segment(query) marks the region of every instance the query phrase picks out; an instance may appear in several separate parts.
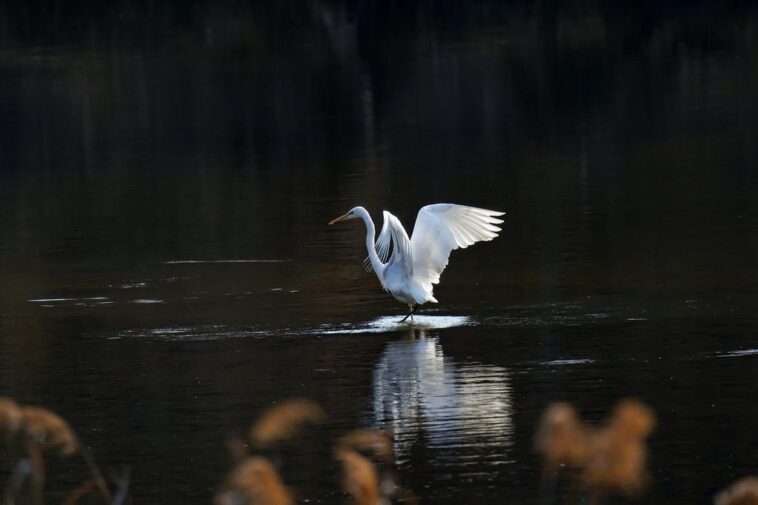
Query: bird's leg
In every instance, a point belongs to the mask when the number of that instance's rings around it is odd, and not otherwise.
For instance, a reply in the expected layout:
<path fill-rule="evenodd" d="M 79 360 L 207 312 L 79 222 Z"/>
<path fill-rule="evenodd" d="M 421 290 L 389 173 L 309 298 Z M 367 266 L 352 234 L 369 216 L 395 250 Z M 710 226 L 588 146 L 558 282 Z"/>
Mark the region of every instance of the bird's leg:
<path fill-rule="evenodd" d="M 404 317 L 400 322 L 404 322 L 409 318 L 407 317 L 411 317 L 412 322 L 413 320 L 413 315 L 416 311 L 419 305 L 415 304 L 409 304 L 410 313 Z"/>

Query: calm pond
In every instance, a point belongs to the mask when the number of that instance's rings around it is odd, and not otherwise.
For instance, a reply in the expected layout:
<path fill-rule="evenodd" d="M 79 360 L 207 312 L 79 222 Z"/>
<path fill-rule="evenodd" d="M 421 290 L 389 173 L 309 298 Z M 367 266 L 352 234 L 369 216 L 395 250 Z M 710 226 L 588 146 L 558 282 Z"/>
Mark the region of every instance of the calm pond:
<path fill-rule="evenodd" d="M 332 503 L 343 501 L 329 441 L 353 427 L 389 427 L 394 433 L 400 479 L 426 504 L 553 503 L 540 488 L 540 463 L 532 448 L 536 422 L 549 402 L 570 401 L 589 419 L 600 422 L 619 399 L 633 395 L 655 408 L 659 424 L 650 441 L 652 485 L 635 503 L 709 504 L 715 491 L 758 468 L 758 9 L 705 2 L 569 3 L 561 8 L 539 2 L 329 2 L 109 3 L 72 8 L 34 1 L 0 10 L 0 293 L 0 394 L 53 409 L 68 419 L 105 468 L 131 468 L 134 503 L 208 503 L 229 466 L 225 442 L 269 406 L 286 397 L 307 397 L 319 402 L 330 416 L 327 425 L 306 432 L 276 460 L 303 502 Z M 362 271 L 365 230 L 358 220 L 330 227 L 327 221 L 360 204 L 378 220 L 389 209 L 411 230 L 418 207 L 434 202 L 453 202 L 507 211 L 500 239 L 455 252 L 435 294 L 440 303 L 421 310 L 413 325 L 397 324 L 407 309 L 382 291 L 375 277 Z M 85 475 L 84 467 L 51 462 L 49 489 L 54 503 Z"/>

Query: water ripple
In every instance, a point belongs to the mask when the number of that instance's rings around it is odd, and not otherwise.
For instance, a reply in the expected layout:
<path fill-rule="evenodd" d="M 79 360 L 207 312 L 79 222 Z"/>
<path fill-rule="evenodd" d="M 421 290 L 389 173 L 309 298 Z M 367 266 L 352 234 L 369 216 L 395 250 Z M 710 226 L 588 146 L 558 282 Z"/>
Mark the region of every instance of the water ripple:
<path fill-rule="evenodd" d="M 318 333 L 327 334 L 349 334 L 394 332 L 416 328 L 425 330 L 450 328 L 455 327 L 466 326 L 474 324 L 473 320 L 467 316 L 422 315 L 414 316 L 413 322 L 409 319 L 403 322 L 401 316 L 382 316 L 368 322 L 361 324 L 347 323 L 343 325 L 335 326 L 322 326 Z"/>
<path fill-rule="evenodd" d="M 732 357 L 741 357 L 745 356 L 758 355 L 758 349 L 742 349 L 733 351 L 718 353 L 713 356 L 715 357 L 727 358 Z"/>
<path fill-rule="evenodd" d="M 148 328 L 128 330 L 121 331 L 116 335 L 109 338 L 113 340 L 131 338 L 141 338 L 163 340 L 188 341 L 202 341 L 221 340 L 225 339 L 259 337 L 267 333 L 256 329 L 232 327 L 221 325 L 205 325 L 203 326 L 184 326 L 170 327 Z"/>

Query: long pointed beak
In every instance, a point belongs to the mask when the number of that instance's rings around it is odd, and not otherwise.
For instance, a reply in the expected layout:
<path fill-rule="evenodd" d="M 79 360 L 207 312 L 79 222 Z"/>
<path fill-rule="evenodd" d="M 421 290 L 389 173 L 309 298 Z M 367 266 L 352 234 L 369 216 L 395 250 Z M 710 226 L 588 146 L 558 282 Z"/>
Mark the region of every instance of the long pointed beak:
<path fill-rule="evenodd" d="M 327 224 L 330 225 L 331 225 L 344 220 L 347 219 L 348 214 L 344 214 L 334 219 Z"/>

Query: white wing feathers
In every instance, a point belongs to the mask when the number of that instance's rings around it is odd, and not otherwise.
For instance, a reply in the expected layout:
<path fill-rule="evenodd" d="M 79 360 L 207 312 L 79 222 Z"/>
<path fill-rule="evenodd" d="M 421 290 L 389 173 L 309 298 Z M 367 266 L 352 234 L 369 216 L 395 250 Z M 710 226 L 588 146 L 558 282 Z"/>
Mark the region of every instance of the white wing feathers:
<path fill-rule="evenodd" d="M 505 214 L 501 212 L 453 204 L 435 204 L 422 207 L 418 213 L 412 236 L 410 240 L 399 219 L 387 211 L 383 211 L 384 223 L 375 244 L 377 254 L 382 263 L 400 263 L 406 268 L 407 274 L 417 280 L 431 297 L 432 284 L 437 284 L 448 262 L 451 251 L 460 248 L 465 248 L 479 241 L 489 241 L 495 238 L 501 230 L 498 225 L 504 221 L 496 217 Z M 366 258 L 364 265 L 367 271 L 372 271 L 370 260 Z"/>
<path fill-rule="evenodd" d="M 387 217 L 388 212 L 384 210 L 384 216 L 383 225 L 379 235 L 375 243 L 375 248 L 378 256 L 382 263 L 386 263 L 390 253 L 391 233 L 389 229 L 389 220 Z M 370 259 L 368 256 L 363 260 L 364 268 L 367 272 L 371 272 L 373 270 Z"/>
<path fill-rule="evenodd" d="M 385 210 L 383 212 L 384 222 L 380 233 L 375 243 L 377 254 L 382 263 L 387 263 L 390 253 L 390 249 L 392 246 L 392 260 L 406 258 L 411 258 L 411 249 L 410 240 L 405 230 L 397 217 Z M 368 256 L 364 261 L 364 268 L 370 272 L 372 267 Z M 409 268 L 409 276 L 412 272 L 412 262 L 407 260 L 406 264 Z"/>
<path fill-rule="evenodd" d="M 480 241 L 489 241 L 497 237 L 501 228 L 495 225 L 502 223 L 496 216 L 503 216 L 503 212 L 489 210 L 452 204 L 435 204 L 422 207 L 418 213 L 410 244 L 414 277 L 431 293 L 433 284 L 438 283 L 441 275 L 448 263 L 449 256 L 452 250 L 466 247 Z"/>

